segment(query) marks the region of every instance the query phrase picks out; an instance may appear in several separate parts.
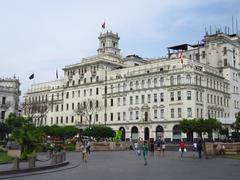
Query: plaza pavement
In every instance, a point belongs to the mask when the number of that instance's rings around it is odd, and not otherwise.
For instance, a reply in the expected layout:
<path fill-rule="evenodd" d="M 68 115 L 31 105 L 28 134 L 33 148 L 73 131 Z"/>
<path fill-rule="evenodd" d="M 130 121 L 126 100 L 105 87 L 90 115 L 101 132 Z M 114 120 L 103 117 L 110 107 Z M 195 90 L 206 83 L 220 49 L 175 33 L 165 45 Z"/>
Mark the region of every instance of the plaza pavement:
<path fill-rule="evenodd" d="M 193 152 L 187 152 L 182 160 L 179 156 L 179 152 L 173 151 L 167 151 L 164 157 L 160 157 L 156 155 L 152 156 L 149 153 L 148 160 L 148 165 L 144 166 L 143 156 L 137 156 L 134 151 L 122 151 L 118 152 L 92 152 L 87 163 L 83 163 L 81 160 L 81 153 L 77 152 L 70 152 L 66 155 L 71 165 L 50 171 L 44 171 L 36 173 L 30 174 L 16 175 L 16 177 L 4 177 L 0 176 L 0 179 L 23 180 L 215 180 L 213 179 L 222 180 L 236 180 L 240 178 L 240 161 L 217 157 L 206 159 L 205 158 L 201 159 L 193 158 Z"/>

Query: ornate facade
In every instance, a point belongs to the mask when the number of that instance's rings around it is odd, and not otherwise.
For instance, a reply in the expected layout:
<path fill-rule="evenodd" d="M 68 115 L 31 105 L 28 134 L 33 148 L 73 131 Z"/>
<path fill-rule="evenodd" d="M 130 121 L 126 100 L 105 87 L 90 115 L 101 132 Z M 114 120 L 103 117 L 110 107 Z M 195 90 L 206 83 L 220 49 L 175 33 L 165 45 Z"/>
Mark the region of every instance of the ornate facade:
<path fill-rule="evenodd" d="M 15 78 L 0 78 L 0 117 L 0 121 L 4 121 L 8 116 L 11 113 L 18 113 L 19 97 L 21 93 L 19 87 L 20 89 L 20 85 L 19 80 L 14 77 Z"/>
<path fill-rule="evenodd" d="M 25 115 L 32 115 L 38 125 L 76 125 L 80 127 L 84 127 L 91 124 L 104 124 L 111 127 L 115 130 L 120 130 L 124 133 L 124 138 L 141 139 L 156 138 L 164 137 L 167 140 L 176 140 L 182 138 L 192 139 L 192 134 L 182 134 L 178 125 L 182 119 L 203 118 L 214 117 L 226 124 L 231 123 L 235 118 L 235 114 L 239 112 L 240 90 L 239 84 L 240 56 L 240 37 L 234 34 L 230 35 L 222 33 L 218 33 L 204 36 L 203 43 L 194 45 L 184 44 L 168 48 L 168 53 L 167 57 L 158 59 L 148 59 L 142 58 L 136 55 L 131 55 L 124 57 L 121 56 L 119 46 L 119 35 L 111 32 L 107 32 L 99 35 L 99 48 L 96 56 L 85 58 L 79 63 L 65 66 L 63 69 L 64 73 L 64 79 L 52 82 L 38 84 L 32 85 L 30 90 L 25 95 Z"/>

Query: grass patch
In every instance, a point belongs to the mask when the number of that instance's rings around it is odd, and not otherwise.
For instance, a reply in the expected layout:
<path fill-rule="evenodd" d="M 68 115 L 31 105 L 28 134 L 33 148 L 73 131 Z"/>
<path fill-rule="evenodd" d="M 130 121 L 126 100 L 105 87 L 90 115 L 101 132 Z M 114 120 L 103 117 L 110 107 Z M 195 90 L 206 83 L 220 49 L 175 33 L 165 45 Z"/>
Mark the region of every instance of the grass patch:
<path fill-rule="evenodd" d="M 240 160 L 240 155 L 239 154 L 237 155 L 227 155 L 224 157 L 232 159 Z"/>
<path fill-rule="evenodd" d="M 11 161 L 11 157 L 8 156 L 7 153 L 8 152 L 0 151 L 0 164 L 10 162 Z"/>

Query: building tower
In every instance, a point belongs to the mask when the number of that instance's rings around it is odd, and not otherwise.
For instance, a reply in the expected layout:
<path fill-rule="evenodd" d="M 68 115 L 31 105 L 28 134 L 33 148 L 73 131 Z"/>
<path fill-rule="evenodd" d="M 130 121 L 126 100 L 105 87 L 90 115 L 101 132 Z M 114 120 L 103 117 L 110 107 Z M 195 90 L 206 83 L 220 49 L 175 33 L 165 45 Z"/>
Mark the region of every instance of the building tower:
<path fill-rule="evenodd" d="M 120 38 L 119 37 L 117 33 L 115 34 L 111 32 L 113 31 L 108 32 L 107 30 L 107 32 L 102 34 L 102 32 L 98 38 L 99 40 L 99 45 L 98 54 L 113 54 L 119 56 L 120 56 L 120 51 L 118 42 Z"/>

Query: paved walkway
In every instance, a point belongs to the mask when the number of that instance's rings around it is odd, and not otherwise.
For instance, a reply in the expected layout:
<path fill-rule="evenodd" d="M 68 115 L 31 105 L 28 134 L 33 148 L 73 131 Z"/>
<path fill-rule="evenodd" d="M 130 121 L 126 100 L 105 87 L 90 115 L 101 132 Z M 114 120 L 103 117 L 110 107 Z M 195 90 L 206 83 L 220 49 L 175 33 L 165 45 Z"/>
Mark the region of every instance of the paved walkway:
<path fill-rule="evenodd" d="M 23 180 L 125 180 L 156 180 L 160 179 L 167 180 L 215 180 L 213 179 L 222 180 L 235 180 L 240 178 L 240 161 L 236 160 L 221 158 L 199 159 L 193 157 L 191 152 L 187 152 L 182 160 L 179 156 L 179 152 L 172 152 L 170 151 L 166 152 L 165 157 L 160 157 L 156 155 L 152 156 L 149 153 L 148 161 L 148 165 L 144 166 L 143 156 L 137 156 L 135 152 L 131 151 L 124 151 L 122 152 L 93 152 L 90 156 L 89 160 L 86 164 L 81 161 L 81 153 L 76 152 L 68 153 L 67 157 L 70 162 L 70 165 L 62 168 L 49 171 L 40 172 L 35 174 L 28 174 L 28 176 L 11 178 L 6 178 L 4 179 Z"/>

